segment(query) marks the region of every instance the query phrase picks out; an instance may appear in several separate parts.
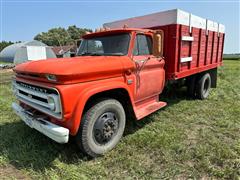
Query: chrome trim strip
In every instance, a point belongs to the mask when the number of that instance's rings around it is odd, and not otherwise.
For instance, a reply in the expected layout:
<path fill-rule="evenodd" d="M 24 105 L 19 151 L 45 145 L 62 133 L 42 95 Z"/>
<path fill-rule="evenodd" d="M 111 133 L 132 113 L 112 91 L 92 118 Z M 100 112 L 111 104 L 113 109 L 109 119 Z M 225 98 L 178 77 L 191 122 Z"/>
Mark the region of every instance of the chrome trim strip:
<path fill-rule="evenodd" d="M 28 96 L 21 94 L 18 92 L 17 93 L 17 97 L 20 97 L 26 100 L 31 102 L 45 107 L 50 109 L 50 105 L 49 107 L 48 103 L 46 103 L 33 99 Z"/>
<path fill-rule="evenodd" d="M 32 95 L 46 99 L 47 99 L 47 94 L 35 91 L 31 90 L 27 89 L 29 88 L 22 87 L 16 83 L 14 83 L 15 87 L 20 90 Z"/>
<path fill-rule="evenodd" d="M 35 103 L 30 102 L 20 97 L 19 96 L 19 100 L 28 105 L 42 112 L 50 115 L 58 119 L 61 119 L 62 117 L 62 113 L 57 114 L 52 111 L 47 109 L 35 104 Z"/>

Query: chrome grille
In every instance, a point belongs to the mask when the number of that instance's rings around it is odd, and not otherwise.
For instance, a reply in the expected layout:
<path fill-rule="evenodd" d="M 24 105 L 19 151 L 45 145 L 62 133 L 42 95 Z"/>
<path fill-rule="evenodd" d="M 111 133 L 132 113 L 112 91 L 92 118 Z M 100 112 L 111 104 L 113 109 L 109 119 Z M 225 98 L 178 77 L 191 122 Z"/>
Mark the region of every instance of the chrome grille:
<path fill-rule="evenodd" d="M 59 119 L 62 117 L 62 111 L 61 107 L 60 96 L 57 90 L 55 89 L 47 88 L 34 85 L 18 81 L 14 81 L 13 84 L 13 89 L 15 94 L 19 100 L 28 105 L 31 106 L 36 109 L 52 116 Z M 55 108 L 53 111 L 52 106 L 52 105 L 48 103 L 48 101 L 49 97 L 53 98 L 55 103 Z"/>

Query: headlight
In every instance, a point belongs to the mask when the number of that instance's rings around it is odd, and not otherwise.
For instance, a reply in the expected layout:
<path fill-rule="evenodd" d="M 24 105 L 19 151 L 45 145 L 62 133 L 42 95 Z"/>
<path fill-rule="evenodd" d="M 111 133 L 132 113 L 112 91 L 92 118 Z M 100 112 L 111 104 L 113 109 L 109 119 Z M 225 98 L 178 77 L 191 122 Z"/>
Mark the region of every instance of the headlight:
<path fill-rule="evenodd" d="M 55 111 L 53 112 L 57 113 L 61 112 L 61 109 L 60 100 L 58 96 L 54 94 L 51 94 L 47 96 L 47 100 L 50 110 Z"/>
<path fill-rule="evenodd" d="M 56 76 L 51 74 L 47 74 L 45 75 L 48 80 L 51 81 L 55 81 L 56 83 L 57 79 Z"/>
<path fill-rule="evenodd" d="M 54 111 L 55 111 L 56 107 L 55 101 L 53 97 L 50 96 L 49 95 L 47 100 L 51 110 Z"/>

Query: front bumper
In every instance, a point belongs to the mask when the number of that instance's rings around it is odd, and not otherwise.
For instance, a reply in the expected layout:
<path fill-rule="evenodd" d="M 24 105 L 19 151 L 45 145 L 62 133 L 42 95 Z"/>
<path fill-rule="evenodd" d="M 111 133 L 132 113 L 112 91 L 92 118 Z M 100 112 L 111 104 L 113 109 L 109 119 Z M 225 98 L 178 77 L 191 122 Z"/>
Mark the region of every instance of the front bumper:
<path fill-rule="evenodd" d="M 67 143 L 69 138 L 69 131 L 68 129 L 57 125 L 43 119 L 37 118 L 37 119 L 31 116 L 20 106 L 16 103 L 12 103 L 12 107 L 15 113 L 30 127 L 35 129 L 53 140 L 59 143 Z"/>

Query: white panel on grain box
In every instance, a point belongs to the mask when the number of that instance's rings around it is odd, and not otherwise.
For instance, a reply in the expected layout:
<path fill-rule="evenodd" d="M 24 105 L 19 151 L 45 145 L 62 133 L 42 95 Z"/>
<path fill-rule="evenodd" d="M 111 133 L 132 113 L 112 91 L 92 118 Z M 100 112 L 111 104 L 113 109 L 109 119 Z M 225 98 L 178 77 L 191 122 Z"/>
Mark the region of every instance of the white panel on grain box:
<path fill-rule="evenodd" d="M 184 62 L 187 62 L 192 61 L 192 57 L 182 57 L 181 60 L 182 64 Z"/>
<path fill-rule="evenodd" d="M 218 30 L 218 23 L 214 22 L 210 20 L 207 20 L 207 30 L 213 31 L 217 32 Z"/>
<path fill-rule="evenodd" d="M 191 27 L 194 27 L 204 29 L 206 28 L 206 19 L 200 17 L 195 15 L 191 15 Z"/>
<path fill-rule="evenodd" d="M 135 17 L 116 21 L 103 24 L 104 27 L 115 28 L 121 28 L 125 25 L 126 25 L 130 28 L 149 28 L 167 25 L 174 24 L 179 24 L 202 29 L 211 28 L 207 30 L 218 32 L 218 27 L 218 23 L 214 22 L 198 16 L 194 15 L 179 9 L 172 9 L 174 10 L 170 10 L 151 14 L 148 15 Z M 219 32 L 224 32 L 224 27 L 222 24 L 219 29 L 221 29 Z M 209 25 L 206 24 L 209 22 Z M 190 30 L 191 32 L 191 27 Z"/>
<path fill-rule="evenodd" d="M 44 46 L 27 46 L 27 52 L 28 60 L 38 60 L 45 59 L 47 58 L 46 53 L 46 47 Z"/>
<path fill-rule="evenodd" d="M 194 39 L 194 37 L 190 36 L 182 36 L 181 40 L 182 38 L 182 41 L 193 41 Z"/>
<path fill-rule="evenodd" d="M 190 17 L 190 13 L 183 11 L 179 9 L 176 9 L 177 13 L 177 17 L 176 15 L 177 20 L 177 24 L 181 24 L 184 25 L 189 26 Z"/>
<path fill-rule="evenodd" d="M 107 23 L 103 24 L 104 27 L 115 28 L 121 28 L 125 25 L 126 25 L 130 28 L 148 28 L 157 26 L 161 26 L 171 24 L 177 24 L 177 9 L 173 9 L 175 10 L 171 10 L 155 13 L 143 16 L 134 17 Z"/>
<path fill-rule="evenodd" d="M 225 31 L 225 26 L 221 24 L 219 24 L 219 31 L 220 33 L 224 33 Z"/>

